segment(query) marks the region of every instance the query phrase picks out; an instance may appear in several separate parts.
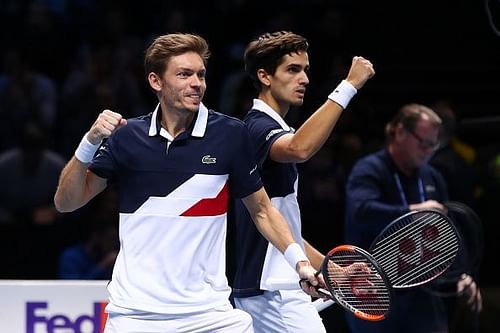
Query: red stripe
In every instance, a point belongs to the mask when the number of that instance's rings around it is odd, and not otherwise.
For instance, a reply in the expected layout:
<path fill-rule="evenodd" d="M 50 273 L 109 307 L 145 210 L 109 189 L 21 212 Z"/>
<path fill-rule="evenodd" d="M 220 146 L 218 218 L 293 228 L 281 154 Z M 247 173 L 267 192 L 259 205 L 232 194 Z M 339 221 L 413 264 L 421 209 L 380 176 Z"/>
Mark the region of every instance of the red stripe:
<path fill-rule="evenodd" d="M 228 187 L 227 182 L 224 186 L 217 196 L 218 197 L 207 199 L 203 199 L 199 201 L 191 207 L 182 213 L 181 216 L 214 216 L 223 214 L 227 212 L 229 195 L 228 192 Z"/>

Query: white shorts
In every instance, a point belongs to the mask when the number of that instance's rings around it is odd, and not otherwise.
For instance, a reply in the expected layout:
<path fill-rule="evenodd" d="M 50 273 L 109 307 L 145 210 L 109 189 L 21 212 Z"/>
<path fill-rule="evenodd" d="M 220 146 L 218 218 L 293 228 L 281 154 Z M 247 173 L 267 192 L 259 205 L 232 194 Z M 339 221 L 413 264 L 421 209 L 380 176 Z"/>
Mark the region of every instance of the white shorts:
<path fill-rule="evenodd" d="M 185 332 L 194 333 L 253 333 L 252 322 L 251 316 L 247 313 L 238 309 L 234 309 L 230 304 L 211 310 L 192 314 L 153 316 L 145 314 L 144 316 L 138 315 L 131 316 L 123 314 L 109 313 L 105 328 L 103 333 L 181 333 Z"/>
<path fill-rule="evenodd" d="M 256 333 L 327 333 L 322 320 L 308 295 L 301 290 L 281 290 L 277 291 L 266 291 L 261 295 L 243 298 L 234 298 L 236 307 L 250 313 L 252 317 L 254 329 Z"/>

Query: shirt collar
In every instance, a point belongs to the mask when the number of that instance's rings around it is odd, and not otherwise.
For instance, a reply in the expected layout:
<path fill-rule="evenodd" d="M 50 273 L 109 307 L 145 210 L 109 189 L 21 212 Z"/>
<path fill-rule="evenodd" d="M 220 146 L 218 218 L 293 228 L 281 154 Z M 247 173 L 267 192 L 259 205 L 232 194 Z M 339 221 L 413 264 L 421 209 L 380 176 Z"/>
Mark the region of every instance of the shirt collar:
<path fill-rule="evenodd" d="M 287 125 L 283 118 L 266 103 L 263 101 L 259 99 L 253 99 L 253 104 L 252 109 L 266 113 L 266 114 L 272 118 L 281 126 L 283 130 L 288 131 L 290 131 L 291 128 Z"/>
<path fill-rule="evenodd" d="M 193 129 L 191 133 L 191 136 L 199 137 L 203 137 L 206 131 L 208 120 L 208 108 L 205 107 L 203 103 L 201 103 L 198 111 Z M 152 115 L 150 128 L 149 131 L 149 136 L 154 136 L 158 134 L 161 127 L 158 123 L 161 115 L 159 115 L 160 109 L 160 103 L 158 103 Z"/>

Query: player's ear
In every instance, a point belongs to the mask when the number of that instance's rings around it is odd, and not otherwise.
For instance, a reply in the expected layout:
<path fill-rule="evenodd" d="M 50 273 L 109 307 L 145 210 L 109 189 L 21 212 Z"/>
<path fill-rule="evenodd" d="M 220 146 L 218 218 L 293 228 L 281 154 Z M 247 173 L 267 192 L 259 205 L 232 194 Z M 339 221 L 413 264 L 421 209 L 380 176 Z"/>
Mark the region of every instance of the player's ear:
<path fill-rule="evenodd" d="M 162 87 L 162 84 L 161 79 L 156 73 L 152 72 L 151 71 L 148 75 L 148 81 L 151 87 L 154 91 L 160 91 Z"/>
<path fill-rule="evenodd" d="M 259 80 L 263 86 L 269 87 L 271 83 L 269 79 L 269 74 L 263 69 L 258 69 L 257 72 L 257 76 Z"/>

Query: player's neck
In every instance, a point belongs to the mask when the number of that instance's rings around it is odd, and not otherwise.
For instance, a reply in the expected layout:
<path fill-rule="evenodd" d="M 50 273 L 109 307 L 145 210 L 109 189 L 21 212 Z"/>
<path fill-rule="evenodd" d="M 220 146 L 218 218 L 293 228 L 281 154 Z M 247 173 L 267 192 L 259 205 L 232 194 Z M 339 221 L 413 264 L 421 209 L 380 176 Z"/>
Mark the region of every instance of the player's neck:
<path fill-rule="evenodd" d="M 287 103 L 282 103 L 273 97 L 271 93 L 270 92 L 264 93 L 266 92 L 261 92 L 258 97 L 258 99 L 262 100 L 284 119 L 290 109 L 290 105 Z"/>
<path fill-rule="evenodd" d="M 161 126 L 171 135 L 175 138 L 186 130 L 191 124 L 194 118 L 195 114 L 190 112 L 162 112 L 161 122 Z"/>

